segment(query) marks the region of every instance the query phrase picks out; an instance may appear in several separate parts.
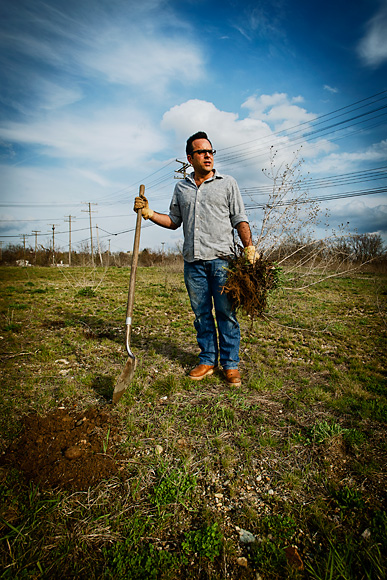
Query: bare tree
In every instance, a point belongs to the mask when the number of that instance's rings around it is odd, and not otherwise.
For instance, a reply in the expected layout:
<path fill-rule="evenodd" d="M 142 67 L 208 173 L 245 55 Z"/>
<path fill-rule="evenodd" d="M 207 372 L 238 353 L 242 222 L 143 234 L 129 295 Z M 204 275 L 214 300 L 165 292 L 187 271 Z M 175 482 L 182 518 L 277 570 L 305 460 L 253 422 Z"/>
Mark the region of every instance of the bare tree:
<path fill-rule="evenodd" d="M 263 210 L 262 224 L 257 237 L 256 248 L 262 259 L 275 261 L 277 267 L 285 267 L 287 284 L 293 288 L 303 289 L 318 283 L 327 278 L 353 272 L 382 252 L 380 245 L 381 240 L 369 234 L 356 235 L 349 233 L 349 224 L 343 224 L 335 231 L 321 239 L 315 239 L 315 229 L 325 221 L 324 228 L 328 229 L 329 214 L 321 209 L 320 203 L 311 197 L 308 188 L 308 179 L 302 175 L 303 160 L 300 156 L 300 151 L 296 152 L 289 163 L 277 162 L 277 152 L 271 147 L 270 167 L 262 171 L 273 182 L 268 201 Z M 357 260 L 352 259 L 355 255 Z"/>
<path fill-rule="evenodd" d="M 259 252 L 264 254 L 269 260 L 286 238 L 299 238 L 301 234 L 305 238 L 311 238 L 320 216 L 320 204 L 314 200 L 310 198 L 305 179 L 302 174 L 301 169 L 304 160 L 299 157 L 299 152 L 294 153 L 292 160 L 288 163 L 280 162 L 277 167 L 277 152 L 272 146 L 270 157 L 270 168 L 262 170 L 266 177 L 271 180 L 272 186 L 269 198 L 264 208 L 261 227 L 258 236 L 256 246 Z"/>

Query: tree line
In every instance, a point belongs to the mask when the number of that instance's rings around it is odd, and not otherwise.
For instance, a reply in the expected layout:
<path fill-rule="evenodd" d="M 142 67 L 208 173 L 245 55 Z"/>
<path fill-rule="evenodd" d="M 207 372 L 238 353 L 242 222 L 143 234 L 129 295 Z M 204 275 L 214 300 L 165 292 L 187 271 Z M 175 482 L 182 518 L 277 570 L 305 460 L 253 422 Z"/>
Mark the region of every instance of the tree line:
<path fill-rule="evenodd" d="M 308 265 L 311 261 L 324 263 L 329 262 L 334 267 L 335 262 L 354 264 L 358 265 L 371 263 L 379 266 L 387 264 L 387 250 L 380 234 L 353 234 L 317 240 L 307 235 L 301 235 L 291 234 L 281 239 L 278 244 L 273 245 L 266 251 L 261 247 L 267 258 L 284 265 L 291 264 Z M 105 251 L 92 254 L 88 245 L 84 245 L 81 249 L 72 251 L 70 257 L 68 252 L 59 250 L 54 255 L 51 249 L 41 247 L 36 250 L 26 247 L 21 244 L 10 244 L 2 250 L 1 266 L 27 265 L 44 267 L 55 266 L 68 266 L 70 262 L 73 267 L 97 266 L 108 267 L 128 267 L 131 263 L 131 252 L 118 252 L 112 253 Z M 146 249 L 140 251 L 139 260 L 139 265 L 145 267 L 165 265 L 182 265 L 183 261 L 180 249 L 166 251 Z"/>

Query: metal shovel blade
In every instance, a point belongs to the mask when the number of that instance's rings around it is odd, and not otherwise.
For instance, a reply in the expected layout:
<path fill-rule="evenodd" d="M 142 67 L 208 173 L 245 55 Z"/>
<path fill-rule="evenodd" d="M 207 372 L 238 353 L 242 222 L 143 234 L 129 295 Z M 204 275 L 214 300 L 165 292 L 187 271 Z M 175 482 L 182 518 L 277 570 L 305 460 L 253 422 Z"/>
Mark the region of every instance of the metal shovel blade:
<path fill-rule="evenodd" d="M 118 402 L 126 389 L 128 385 L 133 379 L 137 363 L 136 357 L 129 357 L 123 370 L 121 374 L 117 380 L 113 394 L 113 398 L 112 398 L 114 405 Z"/>

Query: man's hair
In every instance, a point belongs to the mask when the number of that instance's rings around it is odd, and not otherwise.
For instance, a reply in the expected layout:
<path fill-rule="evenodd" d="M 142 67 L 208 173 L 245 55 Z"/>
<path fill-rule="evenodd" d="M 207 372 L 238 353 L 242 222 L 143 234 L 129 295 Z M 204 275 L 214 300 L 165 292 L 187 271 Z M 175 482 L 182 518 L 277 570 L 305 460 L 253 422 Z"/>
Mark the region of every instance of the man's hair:
<path fill-rule="evenodd" d="M 192 142 L 198 139 L 205 139 L 209 141 L 212 148 L 212 144 L 208 137 L 206 133 L 202 131 L 200 131 L 189 137 L 186 143 L 186 155 L 192 155 L 193 149 Z"/>

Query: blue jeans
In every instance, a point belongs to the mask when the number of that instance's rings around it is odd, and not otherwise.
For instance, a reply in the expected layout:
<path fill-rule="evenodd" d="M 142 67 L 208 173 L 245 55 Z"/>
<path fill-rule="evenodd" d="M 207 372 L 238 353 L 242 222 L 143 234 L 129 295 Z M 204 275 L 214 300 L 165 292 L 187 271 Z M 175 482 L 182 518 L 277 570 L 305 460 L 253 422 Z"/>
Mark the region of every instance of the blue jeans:
<path fill-rule="evenodd" d="M 222 287 L 226 284 L 228 261 L 223 259 L 215 259 L 206 261 L 200 260 L 193 262 L 184 262 L 184 279 L 195 317 L 194 325 L 197 332 L 197 339 L 200 350 L 199 360 L 201 364 L 210 365 L 217 365 L 219 355 L 221 364 L 224 369 L 237 369 L 239 361 L 240 328 L 234 311 L 226 293 L 221 294 Z M 214 305 L 219 337 L 219 350 L 218 345 L 217 334 L 214 317 L 212 311 Z"/>

